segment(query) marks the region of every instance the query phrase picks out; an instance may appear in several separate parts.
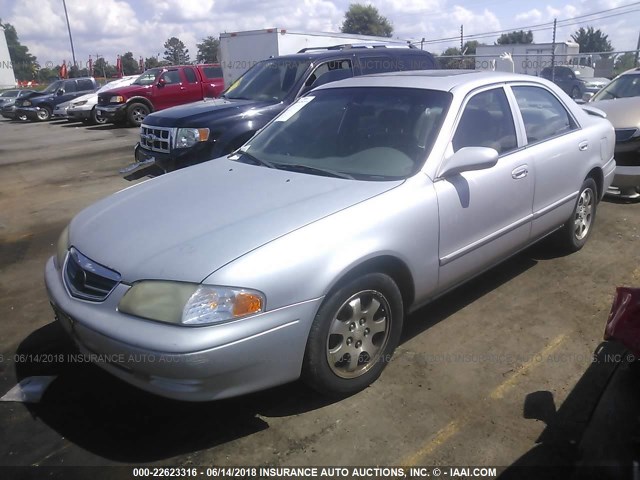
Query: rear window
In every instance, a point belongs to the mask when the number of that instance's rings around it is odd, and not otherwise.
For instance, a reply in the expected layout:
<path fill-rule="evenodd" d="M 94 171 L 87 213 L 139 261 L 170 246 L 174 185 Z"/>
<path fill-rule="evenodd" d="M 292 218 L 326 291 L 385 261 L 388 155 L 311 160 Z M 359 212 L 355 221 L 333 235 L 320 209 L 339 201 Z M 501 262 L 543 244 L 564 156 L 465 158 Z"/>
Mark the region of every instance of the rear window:
<path fill-rule="evenodd" d="M 94 90 L 94 85 L 92 81 L 89 79 L 80 79 L 78 80 L 77 81 L 78 87 L 78 91 L 90 90 Z"/>
<path fill-rule="evenodd" d="M 211 66 L 207 67 L 204 67 L 202 70 L 206 78 L 222 78 L 223 76 L 222 68 L 218 66 Z"/>

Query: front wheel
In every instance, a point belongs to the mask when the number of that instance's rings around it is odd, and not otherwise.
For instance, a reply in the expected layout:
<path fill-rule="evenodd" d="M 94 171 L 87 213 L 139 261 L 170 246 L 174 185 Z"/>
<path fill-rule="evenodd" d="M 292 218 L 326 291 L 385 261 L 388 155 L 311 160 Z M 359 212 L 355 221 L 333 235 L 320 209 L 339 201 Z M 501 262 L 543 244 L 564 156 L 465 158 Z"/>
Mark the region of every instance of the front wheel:
<path fill-rule="evenodd" d="M 571 216 L 559 232 L 557 238 L 560 248 L 568 252 L 574 252 L 580 250 L 586 243 L 592 231 L 595 220 L 597 205 L 597 188 L 595 182 L 592 178 L 587 178 L 584 182 L 581 188 Z"/>
<path fill-rule="evenodd" d="M 365 388 L 376 380 L 390 360 L 399 341 L 403 322 L 403 305 L 401 293 L 393 279 L 383 273 L 371 273 L 350 281 L 326 298 L 315 318 L 308 338 L 303 368 L 303 378 L 311 387 L 324 394 L 341 396 L 355 393 Z"/>
<path fill-rule="evenodd" d="M 46 121 L 50 119 L 52 114 L 52 109 L 46 105 L 41 107 L 37 110 L 36 116 L 38 121 Z"/>
<path fill-rule="evenodd" d="M 98 110 L 94 107 L 91 111 L 89 120 L 91 124 L 96 125 L 96 124 L 101 125 L 106 124 L 107 120 L 106 118 L 101 115 L 98 115 L 97 111 Z"/>
<path fill-rule="evenodd" d="M 145 105 L 141 103 L 132 103 L 127 109 L 127 119 L 130 125 L 133 126 L 139 127 L 144 119 L 150 112 L 149 108 Z"/>

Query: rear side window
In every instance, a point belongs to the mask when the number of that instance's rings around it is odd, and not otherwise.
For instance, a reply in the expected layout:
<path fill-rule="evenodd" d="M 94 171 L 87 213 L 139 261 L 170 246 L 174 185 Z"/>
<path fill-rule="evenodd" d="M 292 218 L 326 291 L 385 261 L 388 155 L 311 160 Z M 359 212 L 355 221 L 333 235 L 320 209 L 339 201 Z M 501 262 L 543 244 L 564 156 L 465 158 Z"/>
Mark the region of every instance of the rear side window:
<path fill-rule="evenodd" d="M 517 142 L 512 113 L 505 92 L 501 87 L 476 94 L 470 99 L 465 108 L 453 139 L 453 147 L 455 152 L 464 147 L 487 147 L 494 148 L 501 155 L 517 148 Z"/>
<path fill-rule="evenodd" d="M 392 59 L 386 56 L 367 56 L 359 58 L 359 63 L 362 75 L 389 72 L 398 70 L 397 60 Z"/>
<path fill-rule="evenodd" d="M 197 78 L 195 73 L 193 69 L 189 67 L 185 68 L 184 69 L 184 73 L 186 77 L 188 83 L 197 83 Z"/>
<path fill-rule="evenodd" d="M 322 64 L 317 67 L 309 77 L 305 83 L 305 87 L 316 87 L 327 83 L 352 77 L 353 73 L 350 60 L 334 60 Z"/>
<path fill-rule="evenodd" d="M 398 70 L 401 71 L 424 70 L 428 70 L 437 68 L 434 61 L 430 55 L 424 54 L 419 54 L 399 54 L 397 58 L 398 58 Z"/>
<path fill-rule="evenodd" d="M 94 86 L 93 82 L 89 79 L 78 79 L 77 82 L 78 91 L 94 90 Z"/>
<path fill-rule="evenodd" d="M 522 115 L 527 136 L 528 143 L 534 143 L 575 130 L 577 125 L 567 110 L 555 96 L 545 89 L 539 87 L 529 86 L 518 86 L 512 88 Z"/>
<path fill-rule="evenodd" d="M 207 67 L 204 67 L 202 70 L 206 78 L 210 79 L 217 78 L 222 78 L 223 76 L 222 68 L 218 66 L 211 66 Z"/>
<path fill-rule="evenodd" d="M 72 81 L 68 81 L 64 82 L 62 86 L 61 86 L 65 93 L 72 93 L 76 92 L 76 81 L 74 80 L 70 80 Z"/>

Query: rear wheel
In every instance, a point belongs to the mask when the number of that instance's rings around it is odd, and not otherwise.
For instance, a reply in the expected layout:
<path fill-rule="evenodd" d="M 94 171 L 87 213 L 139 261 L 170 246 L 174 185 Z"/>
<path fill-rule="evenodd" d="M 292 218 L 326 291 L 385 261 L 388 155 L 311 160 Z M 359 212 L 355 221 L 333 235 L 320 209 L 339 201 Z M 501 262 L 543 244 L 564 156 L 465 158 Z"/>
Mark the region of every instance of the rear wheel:
<path fill-rule="evenodd" d="M 560 248 L 568 252 L 574 252 L 580 250 L 586 243 L 591 233 L 595 221 L 597 206 L 597 189 L 595 181 L 591 178 L 587 178 L 584 182 L 581 188 L 571 216 L 562 228 L 557 234 L 557 241 Z"/>
<path fill-rule="evenodd" d="M 145 105 L 141 103 L 132 103 L 127 109 L 127 118 L 130 125 L 135 126 L 140 126 L 144 119 L 150 112 L 149 108 Z"/>
<path fill-rule="evenodd" d="M 401 294 L 396 284 L 389 276 L 379 273 L 371 273 L 350 281 L 329 296 L 321 306 L 312 325 L 308 339 L 303 368 L 303 378 L 309 385 L 323 394 L 332 395 L 347 395 L 355 393 L 365 388 L 376 380 L 389 361 L 399 341 L 403 322 L 403 306 Z"/>
<path fill-rule="evenodd" d="M 52 110 L 51 107 L 44 105 L 37 110 L 37 114 L 36 114 L 38 122 L 39 121 L 46 121 L 50 119 L 52 114 Z"/>

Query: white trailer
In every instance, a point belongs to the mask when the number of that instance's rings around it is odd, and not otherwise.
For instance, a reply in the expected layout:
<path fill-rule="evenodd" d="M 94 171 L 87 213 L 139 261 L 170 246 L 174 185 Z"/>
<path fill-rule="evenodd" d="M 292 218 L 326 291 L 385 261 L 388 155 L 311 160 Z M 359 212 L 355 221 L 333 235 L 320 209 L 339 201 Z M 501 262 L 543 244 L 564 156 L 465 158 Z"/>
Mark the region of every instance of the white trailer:
<path fill-rule="evenodd" d="M 475 70 L 490 70 L 514 72 L 539 76 L 542 69 L 552 65 L 552 59 L 554 65 L 580 65 L 579 44 L 568 41 L 564 42 L 532 44 L 479 45 L 476 50 L 475 65 Z M 555 58 L 552 57 L 555 48 Z"/>
<path fill-rule="evenodd" d="M 229 86 L 247 70 L 259 61 L 272 57 L 296 53 L 305 48 L 320 47 L 326 47 L 344 44 L 379 43 L 407 45 L 407 41 L 381 37 L 336 33 L 294 31 L 277 28 L 267 29 L 220 34 L 220 57 L 225 84 Z"/>
<path fill-rule="evenodd" d="M 0 25 L 0 90 L 10 88 L 16 88 L 16 82 L 12 62 L 9 53 L 8 46 L 6 40 L 4 28 Z"/>

